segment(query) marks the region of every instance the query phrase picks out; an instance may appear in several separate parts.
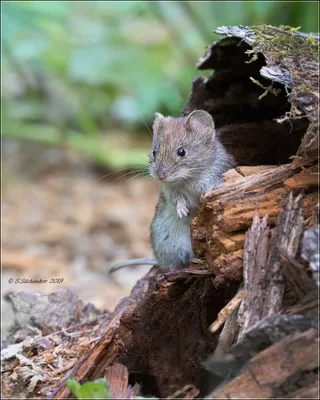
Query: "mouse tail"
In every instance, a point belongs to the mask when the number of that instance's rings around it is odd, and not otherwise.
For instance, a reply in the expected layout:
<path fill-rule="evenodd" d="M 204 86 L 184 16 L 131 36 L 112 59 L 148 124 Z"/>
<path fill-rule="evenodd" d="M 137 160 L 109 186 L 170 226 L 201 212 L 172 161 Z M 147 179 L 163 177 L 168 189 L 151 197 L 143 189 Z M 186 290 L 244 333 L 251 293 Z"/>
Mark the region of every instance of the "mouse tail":
<path fill-rule="evenodd" d="M 119 263 L 116 264 L 111 267 L 108 273 L 112 273 L 118 270 L 128 266 L 139 265 L 153 265 L 157 264 L 157 260 L 154 258 L 138 258 L 140 259 L 135 259 L 129 260 Z"/>

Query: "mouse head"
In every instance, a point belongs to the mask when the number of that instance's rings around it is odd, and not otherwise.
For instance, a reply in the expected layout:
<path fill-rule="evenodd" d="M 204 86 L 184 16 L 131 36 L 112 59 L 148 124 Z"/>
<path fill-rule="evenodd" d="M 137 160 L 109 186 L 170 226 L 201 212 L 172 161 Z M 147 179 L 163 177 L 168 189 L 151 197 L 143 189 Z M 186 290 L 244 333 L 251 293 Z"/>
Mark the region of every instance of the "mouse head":
<path fill-rule="evenodd" d="M 195 110 L 186 117 L 179 118 L 165 117 L 157 112 L 153 127 L 153 141 L 150 156 L 149 171 L 151 176 L 170 184 L 174 184 L 195 179 L 205 171 L 212 161 L 213 157 L 213 144 L 215 132 L 214 122 L 210 114 L 202 110 Z"/>

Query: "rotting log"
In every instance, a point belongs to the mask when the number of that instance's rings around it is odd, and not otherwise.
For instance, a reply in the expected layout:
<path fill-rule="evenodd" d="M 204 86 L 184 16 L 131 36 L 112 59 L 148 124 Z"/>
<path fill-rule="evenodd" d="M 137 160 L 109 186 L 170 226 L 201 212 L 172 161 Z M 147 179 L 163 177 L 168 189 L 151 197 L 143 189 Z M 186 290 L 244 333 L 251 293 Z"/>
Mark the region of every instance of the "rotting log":
<path fill-rule="evenodd" d="M 201 199 L 200 210 L 197 217 L 192 222 L 192 239 L 195 254 L 202 258 L 208 269 L 215 274 L 215 283 L 219 286 L 234 280 L 241 280 L 242 276 L 243 254 L 243 249 L 246 231 L 251 225 L 255 211 L 261 217 L 268 215 L 268 223 L 273 227 L 282 209 L 283 202 L 290 191 L 297 192 L 303 188 L 305 192 L 303 199 L 303 212 L 304 220 L 310 224 L 314 223 L 313 216 L 318 197 L 314 179 L 315 166 L 313 165 L 301 172 L 301 167 L 293 168 L 291 164 L 286 164 L 276 168 L 264 166 L 245 168 L 238 167 L 238 171 L 232 170 L 225 174 L 225 183 L 204 195 Z M 236 175 L 242 175 L 239 179 Z"/>
<path fill-rule="evenodd" d="M 194 80 L 190 98 L 183 112 L 186 116 L 195 109 L 204 109 L 213 116 L 221 140 L 238 161 L 239 168 L 226 172 L 224 184 L 202 196 L 198 215 L 192 223 L 192 239 L 194 251 L 200 259 L 188 269 L 171 273 L 162 273 L 154 269 L 139 281 L 129 297 L 119 304 L 106 328 L 106 332 L 92 350 L 85 354 L 71 374 L 80 382 L 105 376 L 109 367 L 117 363 L 125 366 L 130 374 L 126 379 L 131 385 L 140 384 L 141 394 L 163 397 L 188 393 L 192 397 L 211 394 L 207 398 L 236 397 L 268 398 L 298 396 L 312 397 L 318 394 L 315 384 L 317 361 L 318 332 L 307 317 L 301 321 L 302 315 L 316 316 L 318 302 L 312 277 L 297 248 L 301 240 L 302 230 L 317 224 L 318 159 L 319 99 L 317 79 L 319 64 L 315 57 L 319 43 L 319 38 L 269 26 L 253 27 L 221 27 L 216 31 L 224 36 L 210 46 L 197 65 L 198 69 L 214 69 L 209 78 L 198 77 Z M 217 318 L 219 313 L 236 294 L 243 275 L 243 263 L 245 258 L 253 268 L 259 260 L 259 250 L 251 260 L 244 252 L 246 233 L 251 226 L 255 215 L 269 224 L 262 229 L 261 241 L 268 246 L 264 250 L 264 259 L 273 272 L 279 299 L 284 292 L 283 304 L 275 304 L 271 313 L 281 313 L 282 321 L 268 320 L 266 330 L 262 336 L 256 334 L 264 323 L 252 329 L 251 324 L 268 314 L 264 310 L 253 316 L 248 308 L 255 294 L 269 301 L 273 295 L 266 290 L 268 285 L 256 287 L 255 282 L 262 282 L 257 276 L 246 286 L 241 318 L 247 328 L 238 337 L 239 342 L 231 346 L 237 339 L 237 312 L 234 308 L 221 331 L 210 333 L 208 328 Z M 281 213 L 286 210 L 285 200 L 291 192 L 299 199 L 300 218 L 292 218 L 292 229 L 299 228 L 293 252 L 287 251 L 289 220 L 282 220 Z M 226 357 L 214 361 L 221 376 L 214 378 L 202 361 L 216 350 L 216 357 Z M 55 399 L 72 397 L 63 383 L 53 395 Z M 232 350 L 237 355 L 241 346 L 247 351 L 232 365 Z M 273 340 L 267 341 L 265 336 L 271 334 Z M 276 227 L 276 220 L 285 227 Z M 295 330 L 291 331 L 288 327 L 295 325 Z M 278 239 L 271 241 L 270 234 Z"/>
<path fill-rule="evenodd" d="M 205 388 L 210 379 L 201 368 L 200 361 L 212 352 L 219 343 L 219 334 L 213 335 L 209 333 L 205 333 L 210 323 L 215 320 L 225 301 L 235 293 L 236 286 L 230 291 L 216 289 L 209 270 L 186 269 L 175 273 L 159 274 L 155 270 L 139 282 L 129 299 L 123 301 L 113 315 L 106 333 L 100 341 L 75 369 L 72 375 L 79 381 L 94 379 L 105 375 L 107 367 L 118 361 L 129 369 L 132 383 L 140 383 L 145 390 L 162 397 L 170 395 L 186 385 L 193 385 L 197 388 Z M 63 384 L 60 389 L 55 393 L 54 398 L 64 398 L 71 395 Z M 290 264 L 295 254 L 289 251 L 283 256 Z M 194 365 L 194 354 L 197 355 L 198 364 Z M 176 376 L 184 376 L 177 383 Z M 193 360 L 190 366 L 187 360 Z M 302 201 L 300 197 L 300 205 L 302 210 Z M 300 229 L 302 218 L 302 212 L 300 218 Z M 229 337 L 233 332 L 228 332 Z"/>
<path fill-rule="evenodd" d="M 199 61 L 197 67 L 201 70 L 215 70 L 207 80 L 200 76 L 194 80 L 190 98 L 184 110 L 185 116 L 197 108 L 203 109 L 211 113 L 221 134 L 221 138 L 237 158 L 240 165 L 282 164 L 288 162 L 291 156 L 295 156 L 294 162 L 314 161 L 318 159 L 319 120 L 318 116 L 319 104 L 319 62 L 318 57 L 319 35 L 302 35 L 292 30 L 280 30 L 275 27 L 263 25 L 254 27 L 224 26 L 217 29 L 215 32 L 224 36 L 208 47 L 205 54 Z"/>
<path fill-rule="evenodd" d="M 235 292 L 235 288 L 222 291 L 216 289 L 208 272 L 191 268 L 173 273 L 160 274 L 155 270 L 151 272 L 139 282 L 129 299 L 118 306 L 104 336 L 82 360 L 74 370 L 72 376 L 79 381 L 95 379 L 104 376 L 106 368 L 113 363 L 119 363 L 125 365 L 128 369 L 134 382 L 141 384 L 142 390 L 163 397 L 169 396 L 186 385 L 193 385 L 200 389 L 210 377 L 209 373 L 201 366 L 200 361 L 212 353 L 217 343 L 218 335 L 211 334 L 208 330 L 209 325 L 213 321 L 224 304 L 225 299 L 232 298 Z M 54 395 L 54 399 L 70 397 L 70 392 L 63 384 Z"/>
<path fill-rule="evenodd" d="M 210 354 L 215 347 L 218 336 L 210 334 L 208 330 L 209 325 L 216 317 L 218 312 L 222 307 L 226 298 L 231 298 L 235 292 L 229 289 L 224 293 L 216 290 L 208 272 L 189 269 L 175 273 L 159 274 L 154 271 L 140 281 L 129 300 L 119 305 L 105 335 L 73 371 L 72 376 L 79 381 L 90 380 L 104 376 L 106 367 L 116 362 L 126 365 L 131 374 L 131 378 L 142 385 L 143 390 L 148 390 L 164 397 L 169 396 L 174 392 L 189 384 L 194 384 L 199 388 L 208 377 L 208 373 L 200 366 L 200 360 Z M 69 391 L 63 384 L 58 391 L 54 394 L 54 398 L 64 398 L 70 396 Z"/>

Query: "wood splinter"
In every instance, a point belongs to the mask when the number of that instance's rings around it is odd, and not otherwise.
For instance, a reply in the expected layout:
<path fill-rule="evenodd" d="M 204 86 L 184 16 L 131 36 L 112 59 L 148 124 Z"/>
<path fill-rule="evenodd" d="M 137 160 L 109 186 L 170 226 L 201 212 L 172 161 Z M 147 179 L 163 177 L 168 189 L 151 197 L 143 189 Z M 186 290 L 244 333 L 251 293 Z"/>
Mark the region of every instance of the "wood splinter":
<path fill-rule="evenodd" d="M 214 333 L 215 332 L 223 325 L 228 318 L 240 305 L 240 304 L 244 298 L 244 290 L 242 289 L 237 292 L 237 293 L 230 301 L 226 306 L 222 308 L 218 315 L 216 320 L 211 324 L 209 328 L 210 332 Z"/>

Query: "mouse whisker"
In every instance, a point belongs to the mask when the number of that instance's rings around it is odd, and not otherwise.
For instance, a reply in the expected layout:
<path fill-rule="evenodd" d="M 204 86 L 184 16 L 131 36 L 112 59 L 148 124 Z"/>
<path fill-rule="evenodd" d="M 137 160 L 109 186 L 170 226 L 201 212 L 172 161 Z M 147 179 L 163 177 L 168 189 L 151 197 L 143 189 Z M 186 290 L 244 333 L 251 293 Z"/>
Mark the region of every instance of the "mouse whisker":
<path fill-rule="evenodd" d="M 125 171 L 128 171 L 128 172 L 129 173 L 137 172 L 147 170 L 148 168 L 148 167 L 142 164 L 140 165 L 136 165 L 134 169 L 129 167 L 126 167 L 122 169 L 116 170 L 109 173 L 98 178 L 96 179 L 99 180 L 100 180 L 111 176 L 118 173 Z M 131 170 L 129 171 L 128 170 Z"/>
<path fill-rule="evenodd" d="M 111 182 L 113 183 L 117 182 L 120 179 L 131 174 L 141 174 L 145 173 L 145 171 L 141 171 L 141 172 L 135 170 L 133 171 L 129 171 L 128 173 L 120 175 L 118 178 Z"/>
<path fill-rule="evenodd" d="M 144 176 L 142 175 L 147 176 L 143 173 L 138 173 L 140 174 L 134 175 L 134 176 L 129 178 L 126 182 L 127 183 L 129 183 L 131 180 L 140 176 Z"/>
<path fill-rule="evenodd" d="M 153 135 L 148 126 L 145 120 L 144 119 L 143 117 L 142 119 L 148 131 L 153 138 Z"/>
<path fill-rule="evenodd" d="M 122 136 L 118 134 L 116 134 L 114 135 L 122 139 L 128 143 L 134 146 L 134 147 L 138 149 L 138 146 L 134 143 Z"/>
<path fill-rule="evenodd" d="M 99 180 L 100 180 L 111 176 L 115 174 L 121 172 L 126 171 L 130 168 L 127 167 L 119 170 L 117 170 L 113 171 L 109 173 L 98 178 L 96 179 Z"/>

